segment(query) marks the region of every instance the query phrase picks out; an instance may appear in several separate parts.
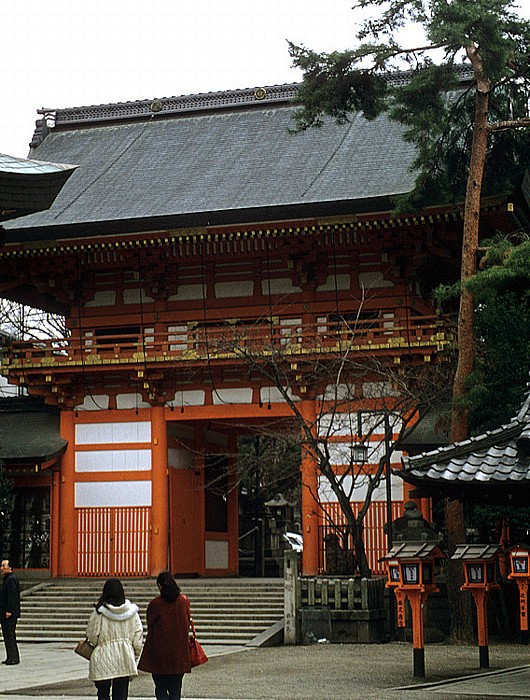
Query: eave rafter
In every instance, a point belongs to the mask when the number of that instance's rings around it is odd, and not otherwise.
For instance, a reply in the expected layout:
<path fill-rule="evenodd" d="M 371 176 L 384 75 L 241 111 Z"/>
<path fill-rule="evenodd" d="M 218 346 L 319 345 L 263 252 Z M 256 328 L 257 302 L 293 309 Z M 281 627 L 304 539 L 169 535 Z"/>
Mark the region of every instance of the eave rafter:
<path fill-rule="evenodd" d="M 420 227 L 442 222 L 457 221 L 461 220 L 461 210 L 456 207 L 449 211 L 438 209 L 414 216 L 393 216 L 388 213 L 376 215 L 372 214 L 311 220 L 295 221 L 289 223 L 248 226 L 232 226 L 178 229 L 158 232 L 147 235 L 132 232 L 128 235 L 110 236 L 103 238 L 52 240 L 27 243 L 7 243 L 0 252 L 0 259 L 37 257 L 50 256 L 81 252 L 141 249 L 175 246 L 185 247 L 194 244 L 244 240 L 259 238 L 282 238 L 292 236 L 306 236 L 321 235 L 345 232 L 359 232 Z"/>

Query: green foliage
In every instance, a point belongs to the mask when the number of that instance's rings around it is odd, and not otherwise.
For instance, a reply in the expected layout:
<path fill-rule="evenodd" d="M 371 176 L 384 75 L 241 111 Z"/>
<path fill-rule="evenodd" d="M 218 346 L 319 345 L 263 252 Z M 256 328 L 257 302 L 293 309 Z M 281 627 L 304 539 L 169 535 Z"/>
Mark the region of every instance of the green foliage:
<path fill-rule="evenodd" d="M 354 69 L 357 58 L 356 52 L 336 52 L 320 55 L 310 50 L 289 44 L 294 66 L 302 67 L 305 72 L 304 80 L 300 88 L 298 98 L 304 103 L 304 108 L 295 114 L 296 132 L 311 127 L 320 127 L 323 123 L 322 105 L 326 105 L 325 113 L 333 117 L 339 123 L 347 122 L 350 114 L 360 112 L 369 120 L 374 119 L 384 109 L 388 90 L 386 81 L 382 76 L 374 75 L 367 71 Z"/>
<path fill-rule="evenodd" d="M 506 0 L 376 0 L 361 0 L 355 7 L 379 12 L 378 17 L 366 21 L 357 35 L 358 48 L 343 52 L 319 53 L 289 44 L 293 63 L 305 72 L 299 95 L 302 106 L 296 113 L 295 130 L 322 125 L 326 116 L 341 122 L 347 121 L 350 114 L 360 112 L 370 120 L 384 112 L 405 126 L 405 138 L 416 145 L 417 156 L 414 168 L 418 175 L 414 192 L 397 203 L 399 210 L 413 209 L 425 204 L 450 202 L 464 197 L 474 121 L 476 80 L 487 85 L 490 98 L 490 122 L 528 118 L 528 95 L 530 84 L 530 22 L 524 20 L 513 11 L 513 4 Z M 519 181 L 525 168 L 530 166 L 530 129 L 514 129 L 490 133 L 484 188 L 486 194 L 505 191 Z M 411 48 L 402 46 L 398 40 L 402 26 L 414 22 L 427 38 L 427 44 Z M 397 68 L 408 69 L 409 82 L 394 80 L 391 72 Z M 462 60 L 479 56 L 478 65 L 467 64 L 469 80 L 464 80 Z M 443 64 L 435 66 L 432 49 L 443 50 Z"/>
<path fill-rule="evenodd" d="M 518 244 L 499 236 L 485 243 L 486 252 L 482 262 L 482 268 L 468 284 L 473 290 L 476 305 L 475 320 L 476 354 L 475 370 L 469 379 L 469 400 L 471 411 L 471 428 L 474 433 L 497 428 L 515 416 L 520 407 L 528 380 L 530 364 L 530 242 L 525 235 Z"/>
<path fill-rule="evenodd" d="M 480 543 L 490 544 L 499 544 L 503 522 L 509 522 L 511 544 L 530 544 L 530 507 L 517 507 L 486 505 L 466 503 L 466 522 L 469 527 L 478 530 L 477 538 Z"/>

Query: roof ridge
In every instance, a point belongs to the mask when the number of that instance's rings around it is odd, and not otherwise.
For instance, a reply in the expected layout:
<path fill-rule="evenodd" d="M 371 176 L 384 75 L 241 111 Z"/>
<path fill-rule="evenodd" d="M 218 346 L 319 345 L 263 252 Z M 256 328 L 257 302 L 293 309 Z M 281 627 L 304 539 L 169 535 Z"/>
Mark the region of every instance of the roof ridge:
<path fill-rule="evenodd" d="M 147 118 L 159 115 L 164 116 L 209 110 L 233 108 L 292 102 L 297 96 L 300 83 L 287 83 L 268 86 L 225 90 L 141 100 L 62 108 L 42 108 L 36 111 L 43 117 L 37 123 L 31 147 L 36 148 L 51 129 L 57 126 L 65 126 Z M 414 70 L 404 70 L 387 73 L 390 84 L 396 86 L 407 84 Z M 460 81 L 467 81 L 472 75 L 467 65 L 453 67 Z"/>
<path fill-rule="evenodd" d="M 66 126 L 75 124 L 116 120 L 145 118 L 160 114 L 164 116 L 171 114 L 251 105 L 256 103 L 267 104 L 281 102 L 289 102 L 296 97 L 298 90 L 298 83 L 200 93 L 122 102 L 64 108 L 42 108 L 37 112 L 49 120 L 53 119 L 53 126 Z"/>

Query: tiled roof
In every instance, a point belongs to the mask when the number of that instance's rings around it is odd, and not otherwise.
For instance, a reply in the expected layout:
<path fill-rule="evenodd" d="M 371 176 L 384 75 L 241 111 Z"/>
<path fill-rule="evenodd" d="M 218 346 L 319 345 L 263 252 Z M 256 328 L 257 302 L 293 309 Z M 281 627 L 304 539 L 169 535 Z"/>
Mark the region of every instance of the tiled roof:
<path fill-rule="evenodd" d="M 469 439 L 411 457 L 404 457 L 401 475 L 406 481 L 426 486 L 436 484 L 441 488 L 450 487 L 456 490 L 460 487 L 479 489 L 489 489 L 492 493 L 497 488 L 512 488 L 514 497 L 518 496 L 517 489 L 530 487 L 530 392 L 526 398 L 517 416 L 509 423 L 500 428 Z"/>
<path fill-rule="evenodd" d="M 73 165 L 18 158 L 0 153 L 0 221 L 8 219 L 49 208 L 60 190 L 77 167 Z"/>
<path fill-rule="evenodd" d="M 9 398 L 0 400 L 0 459 L 9 462 L 39 464 L 59 456 L 66 449 L 67 441 L 61 437 L 59 426 L 59 414 L 44 407 L 42 403 L 29 397 Z"/>
<path fill-rule="evenodd" d="M 421 541 L 421 542 L 407 541 L 394 545 L 392 548 L 381 560 L 398 559 L 419 559 L 435 557 L 436 558 L 442 558 L 444 556 L 437 543 Z"/>
<path fill-rule="evenodd" d="M 264 88 L 265 96 L 254 89 L 151 101 L 53 111 L 46 119 L 55 118 L 55 124 L 33 152 L 34 157 L 44 160 L 78 163 L 79 167 L 48 211 L 19 219 L 7 226 L 6 240 L 32 239 L 29 229 L 49 227 L 48 236 L 72 235 L 72 226 L 113 222 L 122 222 L 122 228 L 138 227 L 141 220 L 153 226 L 195 226 L 238 221 L 277 220 L 282 211 L 297 212 L 303 217 L 339 213 L 339 203 L 348 202 L 348 213 L 389 209 L 392 196 L 410 191 L 414 180 L 410 168 L 414 155 L 413 147 L 402 139 L 403 127 L 384 116 L 370 122 L 357 115 L 345 126 L 330 121 L 325 127 L 291 135 L 296 85 Z"/>
<path fill-rule="evenodd" d="M 453 559 L 472 560 L 485 560 L 494 558 L 497 554 L 501 546 L 499 545 L 469 544 L 457 545 L 454 553 L 451 558 Z"/>

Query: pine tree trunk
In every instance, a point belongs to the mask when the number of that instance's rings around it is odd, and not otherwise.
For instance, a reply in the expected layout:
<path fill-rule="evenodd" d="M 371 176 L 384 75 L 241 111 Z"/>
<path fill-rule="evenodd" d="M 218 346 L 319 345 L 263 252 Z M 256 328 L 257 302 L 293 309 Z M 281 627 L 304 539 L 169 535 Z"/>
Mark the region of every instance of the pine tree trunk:
<path fill-rule="evenodd" d="M 465 199 L 461 267 L 461 280 L 462 286 L 458 322 L 458 361 L 454 379 L 450 434 L 450 442 L 458 442 L 468 438 L 468 409 L 463 404 L 466 391 L 466 382 L 474 368 L 474 296 L 466 287 L 466 282 L 476 273 L 482 183 L 487 150 L 489 96 L 491 84 L 484 78 L 481 59 L 472 46 L 467 53 L 472 64 L 477 84 L 472 148 Z M 446 565 L 448 594 L 451 613 L 451 639 L 455 642 L 470 642 L 473 637 L 472 625 L 473 617 L 471 596 L 461 594 L 460 587 L 463 582 L 462 564 L 449 560 Z M 446 499 L 445 506 L 446 527 L 448 534 L 449 558 L 453 552 L 456 545 L 466 543 L 463 503 Z"/>

